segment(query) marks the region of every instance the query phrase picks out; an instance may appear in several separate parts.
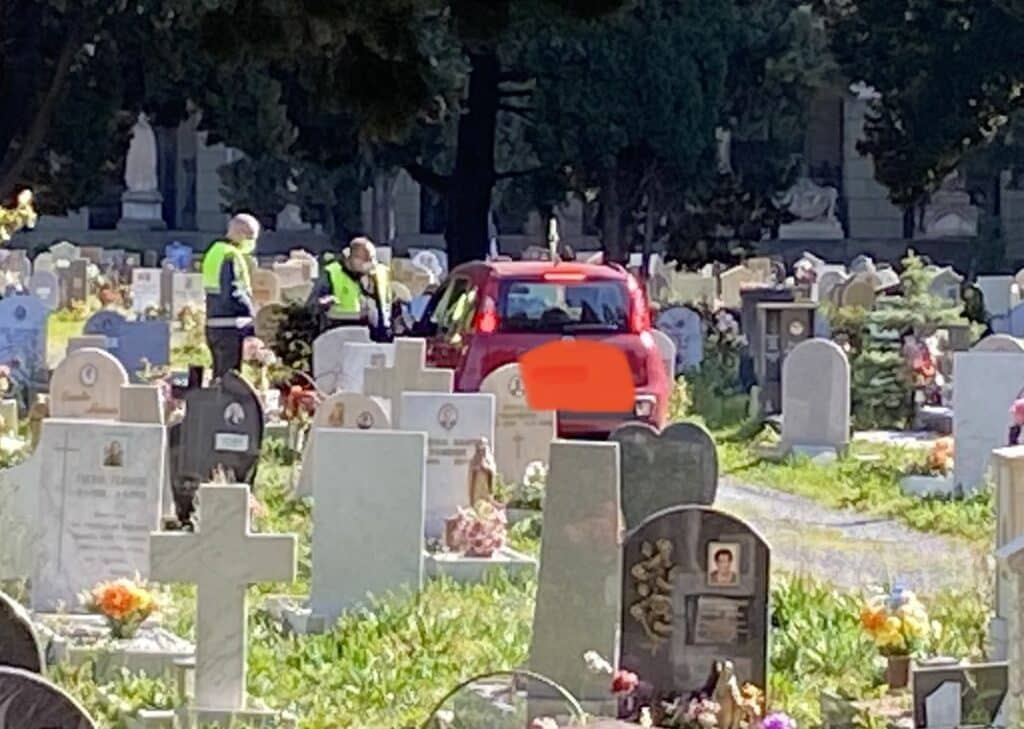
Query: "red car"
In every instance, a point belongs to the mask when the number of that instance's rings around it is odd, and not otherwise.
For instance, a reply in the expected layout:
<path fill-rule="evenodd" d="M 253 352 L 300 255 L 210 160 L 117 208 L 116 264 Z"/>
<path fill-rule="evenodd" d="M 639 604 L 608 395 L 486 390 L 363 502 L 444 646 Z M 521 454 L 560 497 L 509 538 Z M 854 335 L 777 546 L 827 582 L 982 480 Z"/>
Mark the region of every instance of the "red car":
<path fill-rule="evenodd" d="M 632 412 L 600 413 L 558 412 L 558 432 L 561 437 L 604 439 L 620 424 L 637 419 L 661 428 L 666 422 L 671 385 L 650 330 L 649 306 L 643 289 L 632 275 L 619 266 L 543 261 L 500 261 L 467 263 L 454 269 L 429 301 L 416 330 L 427 339 L 427 362 L 432 366 L 454 369 L 456 392 L 477 392 L 485 376 L 500 366 L 514 362 L 527 351 L 551 341 L 569 338 L 596 340 L 617 346 L 627 356 L 636 389 L 636 401 Z"/>

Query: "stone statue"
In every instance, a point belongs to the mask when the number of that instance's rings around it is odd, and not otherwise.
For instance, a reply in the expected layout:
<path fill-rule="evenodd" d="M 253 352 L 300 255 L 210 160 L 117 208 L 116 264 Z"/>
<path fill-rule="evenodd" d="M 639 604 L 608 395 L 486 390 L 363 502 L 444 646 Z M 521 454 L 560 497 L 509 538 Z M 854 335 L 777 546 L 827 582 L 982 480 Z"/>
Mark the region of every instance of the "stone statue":
<path fill-rule="evenodd" d="M 719 173 L 725 175 L 733 174 L 733 169 L 731 159 L 731 130 L 721 127 L 717 127 L 715 131 L 715 136 L 717 144 L 717 168 Z"/>
<path fill-rule="evenodd" d="M 475 445 L 475 450 L 469 465 L 469 489 L 470 505 L 474 506 L 481 501 L 493 501 L 497 469 L 495 460 L 487 438 L 479 438 Z"/>
<path fill-rule="evenodd" d="M 132 130 L 132 136 L 126 160 L 125 176 L 124 180 L 129 192 L 150 192 L 158 190 L 157 171 L 157 147 L 155 134 L 146 114 L 140 113 Z"/>
<path fill-rule="evenodd" d="M 720 706 L 717 725 L 719 729 L 740 729 L 744 718 L 744 713 L 742 705 L 742 697 L 735 674 L 734 666 L 731 661 L 717 662 L 715 668 L 717 679 L 710 699 Z"/>
<path fill-rule="evenodd" d="M 931 195 L 930 201 L 925 207 L 921 215 L 919 227 L 924 236 L 933 238 L 950 237 L 975 237 L 978 233 L 979 210 L 972 204 L 970 196 L 966 189 L 966 183 L 959 170 L 953 170 L 944 179 L 939 189 Z"/>
<path fill-rule="evenodd" d="M 800 177 L 792 187 L 776 200 L 777 206 L 784 209 L 796 217 L 800 221 L 816 222 L 821 221 L 831 222 L 836 220 L 836 211 L 838 199 L 838 191 L 835 187 L 818 185 L 805 175 Z"/>

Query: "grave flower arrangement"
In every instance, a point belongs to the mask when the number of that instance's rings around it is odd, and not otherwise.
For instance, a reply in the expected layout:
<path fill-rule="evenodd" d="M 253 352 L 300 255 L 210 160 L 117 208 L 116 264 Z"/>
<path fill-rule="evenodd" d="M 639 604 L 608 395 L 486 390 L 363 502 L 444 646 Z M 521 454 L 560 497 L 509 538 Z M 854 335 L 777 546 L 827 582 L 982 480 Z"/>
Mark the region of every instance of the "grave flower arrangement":
<path fill-rule="evenodd" d="M 24 189 L 17 195 L 13 207 L 0 207 L 0 242 L 7 242 L 17 232 L 23 228 L 33 228 L 38 217 L 33 205 L 33 194 L 31 190 Z"/>
<path fill-rule="evenodd" d="M 548 470 L 546 464 L 541 461 L 533 461 L 526 467 L 522 481 L 519 485 L 509 496 L 507 507 L 514 509 L 521 509 L 539 511 L 542 507 Z"/>
<path fill-rule="evenodd" d="M 102 615 L 106 620 L 111 632 L 111 636 L 116 639 L 129 639 L 134 637 L 140 627 L 158 608 L 157 595 L 140 579 L 121 578 L 110 582 L 101 582 L 89 591 L 82 594 L 80 599 L 84 607 L 91 612 Z"/>
<path fill-rule="evenodd" d="M 944 437 L 935 441 L 931 448 L 923 458 L 916 459 L 907 467 L 906 475 L 914 475 L 943 477 L 947 476 L 952 472 L 954 464 L 954 442 L 952 437 Z"/>
<path fill-rule="evenodd" d="M 1009 413 L 1012 421 L 1009 431 L 1008 444 L 1012 446 L 1020 444 L 1022 429 L 1024 429 L 1024 397 L 1018 397 L 1011 406 Z"/>
<path fill-rule="evenodd" d="M 912 592 L 896 587 L 890 594 L 874 594 L 862 605 L 860 619 L 862 627 L 878 649 L 880 654 L 888 659 L 886 679 L 892 689 L 905 688 L 909 679 L 909 665 L 911 658 L 921 652 L 930 633 L 930 623 L 927 611 Z"/>
<path fill-rule="evenodd" d="M 489 558 L 504 546 L 507 538 L 507 518 L 504 506 L 491 501 L 481 501 L 471 508 L 460 508 L 457 514 L 446 521 L 446 546 L 452 551 L 464 553 L 468 556 Z"/>

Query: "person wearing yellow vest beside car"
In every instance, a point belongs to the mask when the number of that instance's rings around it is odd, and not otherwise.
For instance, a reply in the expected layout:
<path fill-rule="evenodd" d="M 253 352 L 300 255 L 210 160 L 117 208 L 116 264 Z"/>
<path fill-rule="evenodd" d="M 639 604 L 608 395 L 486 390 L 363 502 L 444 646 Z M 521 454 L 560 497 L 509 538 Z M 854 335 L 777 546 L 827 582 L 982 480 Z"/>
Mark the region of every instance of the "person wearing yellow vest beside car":
<path fill-rule="evenodd" d="M 213 361 L 213 374 L 216 379 L 233 370 L 240 370 L 244 339 L 254 334 L 253 328 L 255 312 L 252 297 L 250 268 L 247 257 L 254 252 L 260 232 L 260 223 L 250 214 L 238 214 L 230 220 L 225 238 L 215 241 L 205 253 L 202 263 L 202 274 L 206 297 L 206 337 Z"/>
<path fill-rule="evenodd" d="M 365 326 L 370 328 L 374 340 L 383 341 L 390 338 L 391 304 L 390 269 L 376 261 L 375 245 L 367 238 L 359 237 L 351 241 L 347 250 L 343 255 L 330 261 L 323 266 L 321 277 L 311 296 L 323 315 L 322 331 L 343 326 Z"/>

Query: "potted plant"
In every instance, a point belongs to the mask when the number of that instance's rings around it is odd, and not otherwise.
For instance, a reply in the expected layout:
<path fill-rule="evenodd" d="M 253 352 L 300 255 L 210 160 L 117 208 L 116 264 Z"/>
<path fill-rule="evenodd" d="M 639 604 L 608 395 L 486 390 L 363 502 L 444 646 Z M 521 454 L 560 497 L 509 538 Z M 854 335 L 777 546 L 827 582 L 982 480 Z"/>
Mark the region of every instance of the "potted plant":
<path fill-rule="evenodd" d="M 912 592 L 897 587 L 889 594 L 873 595 L 862 607 L 860 619 L 863 628 L 875 644 L 881 655 L 887 659 L 886 679 L 891 691 L 907 688 L 911 660 L 923 647 L 930 630 L 930 626 L 927 611 Z"/>

